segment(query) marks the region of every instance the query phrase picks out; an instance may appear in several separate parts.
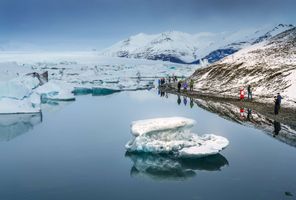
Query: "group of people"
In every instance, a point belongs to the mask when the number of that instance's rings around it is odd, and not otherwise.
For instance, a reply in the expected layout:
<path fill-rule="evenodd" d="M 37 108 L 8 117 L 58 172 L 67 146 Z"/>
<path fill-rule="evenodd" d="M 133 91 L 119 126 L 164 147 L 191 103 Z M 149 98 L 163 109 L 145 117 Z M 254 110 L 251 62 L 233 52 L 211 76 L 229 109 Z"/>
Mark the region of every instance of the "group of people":
<path fill-rule="evenodd" d="M 158 80 L 158 85 L 160 86 L 165 84 L 166 82 L 165 78 L 161 78 L 159 79 Z"/>
<path fill-rule="evenodd" d="M 168 76 L 167 78 L 161 77 L 163 78 L 158 79 L 158 85 L 161 86 L 165 84 L 165 83 L 169 83 L 174 82 L 174 83 L 178 81 L 178 77 L 174 75 L 172 76 Z"/>
<path fill-rule="evenodd" d="M 281 93 L 277 93 L 277 96 L 274 97 L 274 104 L 275 102 L 274 109 L 274 114 L 277 115 L 278 115 L 280 109 L 281 101 L 284 98 L 279 94 Z M 251 85 L 248 85 L 247 89 L 248 95 L 248 100 L 252 100 L 252 98 L 253 98 Z M 246 97 L 245 96 L 244 88 L 241 88 L 240 91 L 240 100 L 242 100 Z"/>
<path fill-rule="evenodd" d="M 248 85 L 247 89 L 248 99 L 248 100 L 252 100 L 253 97 L 251 85 Z M 242 101 L 245 97 L 245 92 L 244 88 L 241 88 L 240 91 L 240 98 Z"/>
<path fill-rule="evenodd" d="M 188 102 L 187 99 L 187 97 L 183 96 L 183 104 L 186 106 Z M 190 98 L 190 105 L 189 103 L 190 107 L 191 109 L 194 105 L 194 103 L 193 98 Z M 182 100 L 181 99 L 180 95 L 178 95 L 177 101 L 178 105 L 180 105 Z"/>
<path fill-rule="evenodd" d="M 178 91 L 179 92 L 181 92 L 181 87 L 183 87 L 183 90 L 186 91 L 187 91 L 188 87 L 188 84 L 186 80 L 184 81 L 179 81 L 177 85 Z M 191 79 L 189 83 L 189 90 L 192 91 L 193 91 L 194 85 L 194 81 Z"/>

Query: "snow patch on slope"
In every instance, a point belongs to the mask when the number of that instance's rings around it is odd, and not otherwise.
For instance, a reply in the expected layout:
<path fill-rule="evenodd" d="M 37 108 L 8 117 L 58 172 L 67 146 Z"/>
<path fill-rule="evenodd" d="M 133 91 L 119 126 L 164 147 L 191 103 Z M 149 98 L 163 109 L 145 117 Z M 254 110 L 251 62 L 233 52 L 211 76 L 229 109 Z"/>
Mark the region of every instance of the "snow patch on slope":
<path fill-rule="evenodd" d="M 141 33 L 119 42 L 101 52 L 102 55 L 114 56 L 116 57 L 139 58 L 154 60 L 163 60 L 182 63 L 190 63 L 202 59 L 210 59 L 212 62 L 224 57 L 238 50 L 251 45 L 268 39 L 286 30 L 293 28 L 293 25 L 289 25 L 279 24 L 279 25 L 262 27 L 258 29 L 242 30 L 234 32 L 211 33 L 207 32 L 203 32 L 196 34 L 191 34 L 175 31 L 162 32 L 164 33 L 150 35 Z"/>

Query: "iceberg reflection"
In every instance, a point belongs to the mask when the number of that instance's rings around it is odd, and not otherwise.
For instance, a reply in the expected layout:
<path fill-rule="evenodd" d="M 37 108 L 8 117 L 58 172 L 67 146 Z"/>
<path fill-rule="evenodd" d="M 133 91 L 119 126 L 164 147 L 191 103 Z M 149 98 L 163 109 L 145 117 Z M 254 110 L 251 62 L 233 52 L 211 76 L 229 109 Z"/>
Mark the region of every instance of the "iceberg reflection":
<path fill-rule="evenodd" d="M 36 125 L 42 122 L 42 113 L 38 113 L 34 114 L 18 114 L 0 115 L 0 141 L 9 141 L 13 139 L 18 136 L 22 135 L 22 134 L 27 132 L 33 128 Z"/>
<path fill-rule="evenodd" d="M 201 158 L 189 159 L 180 159 L 172 157 L 165 155 L 145 154 L 141 154 L 129 153 L 127 152 L 125 156 L 128 157 L 132 160 L 133 164 L 130 172 L 131 176 L 141 176 L 150 178 L 156 180 L 184 180 L 191 177 L 195 176 L 197 170 L 202 171 L 200 170 L 211 171 L 219 171 L 224 166 L 229 164 L 226 158 L 220 154 L 210 156 Z"/>

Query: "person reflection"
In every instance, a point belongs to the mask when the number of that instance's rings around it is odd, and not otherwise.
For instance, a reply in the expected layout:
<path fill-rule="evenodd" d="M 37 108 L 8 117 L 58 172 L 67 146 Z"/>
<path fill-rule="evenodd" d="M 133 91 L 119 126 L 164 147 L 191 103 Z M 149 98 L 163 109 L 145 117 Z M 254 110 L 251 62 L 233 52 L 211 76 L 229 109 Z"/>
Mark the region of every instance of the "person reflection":
<path fill-rule="evenodd" d="M 193 98 L 190 98 L 190 107 L 193 108 L 194 104 Z"/>
<path fill-rule="evenodd" d="M 249 107 L 247 110 L 247 120 L 250 121 L 251 121 L 252 115 L 252 111 Z"/>
<path fill-rule="evenodd" d="M 273 137 L 277 136 L 279 133 L 281 129 L 281 125 L 280 122 L 279 122 L 275 120 L 274 123 L 274 132 Z"/>
<path fill-rule="evenodd" d="M 184 95 L 183 100 L 183 102 L 186 107 L 187 104 L 187 99 Z"/>
<path fill-rule="evenodd" d="M 181 103 L 181 99 L 179 94 L 178 97 L 177 102 L 179 106 Z"/>
<path fill-rule="evenodd" d="M 245 111 L 243 107 L 241 107 L 240 110 L 240 116 L 241 120 L 244 120 L 245 118 Z"/>

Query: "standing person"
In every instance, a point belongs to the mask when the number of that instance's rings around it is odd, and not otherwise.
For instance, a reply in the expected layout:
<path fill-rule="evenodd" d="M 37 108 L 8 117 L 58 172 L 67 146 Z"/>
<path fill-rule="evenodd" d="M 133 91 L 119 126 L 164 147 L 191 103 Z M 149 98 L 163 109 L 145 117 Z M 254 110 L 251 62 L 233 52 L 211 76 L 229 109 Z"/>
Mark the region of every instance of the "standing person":
<path fill-rule="evenodd" d="M 177 86 L 178 88 L 178 92 L 180 92 L 181 88 L 181 81 L 179 81 Z"/>
<path fill-rule="evenodd" d="M 162 81 L 162 85 L 166 84 L 165 83 L 165 78 L 163 76 Z"/>
<path fill-rule="evenodd" d="M 183 86 L 184 91 L 188 91 L 187 90 L 188 85 L 186 81 L 184 81 Z"/>
<path fill-rule="evenodd" d="M 247 92 L 248 90 L 248 100 L 252 100 L 252 92 L 251 85 L 248 85 Z"/>
<path fill-rule="evenodd" d="M 193 91 L 194 82 L 192 78 L 190 81 L 190 91 Z"/>
<path fill-rule="evenodd" d="M 240 91 L 240 100 L 243 100 L 244 98 L 245 93 L 243 88 L 241 88 Z"/>
<path fill-rule="evenodd" d="M 283 98 L 280 94 L 281 93 L 277 93 L 277 99 L 279 106 L 280 109 L 281 101 Z"/>
<path fill-rule="evenodd" d="M 281 101 L 283 99 L 281 95 L 279 94 L 281 93 L 277 93 L 277 96 L 275 98 L 275 103 L 274 112 L 276 116 L 278 113 L 279 113 Z"/>

